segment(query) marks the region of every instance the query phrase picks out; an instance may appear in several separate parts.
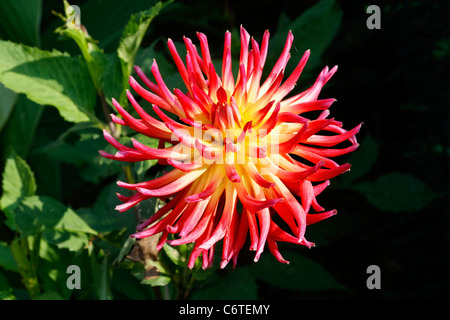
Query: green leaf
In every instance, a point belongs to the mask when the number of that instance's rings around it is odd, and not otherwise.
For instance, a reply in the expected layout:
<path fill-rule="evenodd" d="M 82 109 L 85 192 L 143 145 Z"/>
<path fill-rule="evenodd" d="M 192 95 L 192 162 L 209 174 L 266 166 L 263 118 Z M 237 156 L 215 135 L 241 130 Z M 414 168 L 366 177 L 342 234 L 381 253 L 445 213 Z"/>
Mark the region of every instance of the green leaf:
<path fill-rule="evenodd" d="M 66 249 L 73 252 L 77 252 L 81 250 L 87 246 L 89 242 L 89 237 L 86 233 L 74 232 L 69 232 L 54 230 L 44 230 L 43 235 L 46 241 L 51 244 L 56 245 L 60 249 Z"/>
<path fill-rule="evenodd" d="M 311 70 L 316 67 L 321 63 L 321 57 L 327 48 L 331 43 L 337 34 L 342 18 L 343 13 L 338 4 L 335 0 L 322 0 L 317 3 L 305 11 L 296 19 L 288 24 L 284 18 L 283 24 L 277 31 L 271 41 L 274 43 L 271 50 L 278 57 L 282 50 L 289 30 L 293 32 L 294 38 L 291 61 L 296 61 L 287 66 L 286 74 L 288 74 L 293 70 L 303 54 L 306 50 L 310 49 L 311 53 L 305 71 Z M 275 57 L 272 56 L 272 61 L 275 61 Z"/>
<path fill-rule="evenodd" d="M 16 207 L 14 211 L 14 217 L 17 228 L 21 233 L 22 237 L 38 234 L 46 229 L 52 229 L 57 224 L 64 214 L 66 207 L 62 204 L 50 197 L 40 196 L 30 196 L 23 199 Z"/>
<path fill-rule="evenodd" d="M 124 67 L 123 70 L 126 71 L 123 75 L 128 75 L 131 73 L 136 55 L 147 30 L 151 22 L 168 3 L 163 3 L 159 2 L 147 10 L 142 11 L 132 15 L 127 23 L 123 32 L 117 52 L 119 57 L 121 60 Z"/>
<path fill-rule="evenodd" d="M 112 98 L 118 99 L 122 93 L 122 88 L 123 82 L 121 61 L 116 54 L 109 54 L 105 56 L 107 57 L 108 62 L 105 68 L 105 71 L 101 79 L 101 86 L 105 97 L 105 101 L 112 107 Z M 123 103 L 120 100 L 119 103 Z"/>
<path fill-rule="evenodd" d="M 65 29 L 60 33 L 71 38 L 75 41 L 80 49 L 90 74 L 91 78 L 96 89 L 99 90 L 100 88 L 100 81 L 107 65 L 108 61 L 105 55 L 101 49 L 95 44 L 94 40 L 92 40 L 80 29 Z"/>
<path fill-rule="evenodd" d="M 68 138 L 62 137 L 48 145 L 39 151 L 48 155 L 53 158 L 66 163 L 70 163 L 79 166 L 91 162 L 98 154 L 98 150 L 104 148 L 107 143 L 103 137 L 97 133 L 86 133 L 81 132 L 66 137 Z"/>
<path fill-rule="evenodd" d="M 39 123 L 44 108 L 41 106 L 31 101 L 21 94 L 22 95 L 18 95 L 17 103 L 8 120 L 1 135 L 1 145 L 4 151 L 10 146 L 20 157 L 26 157 L 27 154 L 35 136 L 35 133 Z"/>
<path fill-rule="evenodd" d="M 7 216 L 7 225 L 14 230 L 13 210 L 21 200 L 26 197 L 34 195 L 36 191 L 36 185 L 34 175 L 27 163 L 20 157 L 13 153 L 11 153 L 6 160 L 4 172 L 3 171 L 2 184 L 3 193 L 0 202 L 0 206 Z"/>
<path fill-rule="evenodd" d="M 8 89 L 2 84 L 0 84 L 0 95 L 3 99 L 0 99 L 0 132 L 10 116 L 11 113 L 14 108 L 15 103 L 18 95 L 14 92 Z"/>
<path fill-rule="evenodd" d="M 111 265 L 108 261 L 108 256 L 101 251 L 99 256 L 100 262 L 98 262 L 96 257 L 92 256 L 91 264 L 94 275 L 94 279 L 97 297 L 101 300 L 110 300 L 113 298 L 110 285 L 111 270 L 110 265 Z"/>
<path fill-rule="evenodd" d="M 158 286 L 164 286 L 170 283 L 171 282 L 171 278 L 169 276 L 163 275 L 159 275 L 159 276 L 155 278 L 145 279 L 141 281 L 141 284 L 150 285 L 153 287 Z"/>
<path fill-rule="evenodd" d="M 97 232 L 90 227 L 75 211 L 70 208 L 66 208 L 63 215 L 56 225 L 52 228 L 59 231 L 66 231 L 78 233 L 97 234 Z"/>
<path fill-rule="evenodd" d="M 175 248 L 171 246 L 166 243 L 165 245 L 164 243 L 163 249 L 165 253 L 172 262 L 176 265 L 183 268 L 186 266 L 186 262 L 185 257 L 181 253 L 180 247 Z"/>
<path fill-rule="evenodd" d="M 136 241 L 136 238 L 128 237 L 124 242 L 122 246 L 118 255 L 114 261 L 113 264 L 116 265 L 123 261 L 125 258 L 130 252 L 134 245 Z"/>
<path fill-rule="evenodd" d="M 50 52 L 8 41 L 0 40 L 0 81 L 8 88 L 16 92 L 25 94 L 31 100 L 38 104 L 55 106 L 63 118 L 68 122 L 98 121 L 92 113 L 96 102 L 96 92 L 84 61 L 77 57 L 72 57 L 68 54 L 54 50 Z"/>
<path fill-rule="evenodd" d="M 152 20 L 158 15 L 161 10 L 171 2 L 171 1 L 164 3 L 158 2 L 150 8 L 132 15 L 126 25 L 121 37 L 117 52 L 121 62 L 122 78 L 122 91 L 128 86 L 128 78 L 132 71 L 135 59 L 143 39 Z M 125 101 L 125 94 L 123 91 L 119 100 L 121 103 Z"/>
<path fill-rule="evenodd" d="M 39 46 L 40 42 L 40 27 L 42 8 L 42 0 L 2 0 L 0 3 L 0 38 L 11 40 L 33 46 Z"/>
<path fill-rule="evenodd" d="M 85 1 L 79 4 L 82 24 L 86 27 L 92 37 L 99 41 L 98 45 L 106 51 L 112 51 L 116 49 L 125 26 L 132 14 L 146 9 L 157 1 L 151 0 L 135 0 L 131 1 L 115 0 L 91 0 L 89 1 Z M 99 23 L 99 14 L 101 14 L 101 23 Z"/>
<path fill-rule="evenodd" d="M 16 261 L 15 260 L 11 250 L 8 244 L 4 242 L 0 241 L 0 267 L 2 267 L 7 270 L 16 271 L 17 273 L 18 269 L 18 266 Z"/>
<path fill-rule="evenodd" d="M 136 226 L 136 220 L 132 214 L 120 214 L 115 209 L 116 204 L 117 206 L 121 202 L 117 199 L 116 192 L 124 192 L 116 183 L 111 183 L 110 185 L 106 185 L 100 193 L 92 208 L 77 209 L 78 214 L 88 223 L 90 227 L 100 233 L 105 233 L 113 231 L 116 232 L 124 228 L 128 228 L 130 230 L 129 234 L 134 231 Z"/>
<path fill-rule="evenodd" d="M 440 195 L 435 193 L 422 181 L 410 174 L 406 174 L 397 172 L 393 172 L 381 176 L 373 182 L 364 181 L 353 186 L 352 189 L 364 195 L 371 204 L 383 211 L 390 211 L 394 212 L 419 210 Z"/>
<path fill-rule="evenodd" d="M 286 259 L 291 262 L 288 265 L 284 264 L 280 264 L 277 260 L 272 257 L 262 257 L 255 265 L 251 266 L 251 273 L 259 280 L 268 283 L 273 286 L 287 289 L 298 290 L 318 290 L 339 289 L 341 290 L 346 289 L 334 279 L 334 277 L 319 264 L 312 260 L 294 252 L 284 253 Z"/>
<path fill-rule="evenodd" d="M 38 234 L 45 231 L 44 235 L 48 241 L 54 244 L 61 244 L 67 242 L 69 237 L 74 237 L 70 239 L 80 244 L 80 234 L 95 234 L 97 233 L 72 210 L 53 198 L 44 196 L 30 196 L 23 199 L 16 207 L 14 211 L 14 217 L 17 228 L 21 233 L 21 237 Z M 74 245 L 66 243 L 64 247 L 68 248 Z"/>

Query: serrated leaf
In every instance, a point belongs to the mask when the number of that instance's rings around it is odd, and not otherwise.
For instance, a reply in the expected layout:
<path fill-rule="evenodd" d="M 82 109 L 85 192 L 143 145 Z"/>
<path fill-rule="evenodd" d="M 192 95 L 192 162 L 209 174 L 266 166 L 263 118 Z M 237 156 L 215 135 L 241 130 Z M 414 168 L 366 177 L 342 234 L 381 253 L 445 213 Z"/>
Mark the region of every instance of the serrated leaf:
<path fill-rule="evenodd" d="M 7 41 L 0 40 L 0 82 L 10 89 L 18 93 L 24 93 L 30 100 L 42 105 L 50 105 L 56 107 L 63 118 L 68 122 L 98 121 L 92 113 L 96 102 L 96 92 L 85 63 L 81 58 L 57 51 L 47 51 Z"/>
<path fill-rule="evenodd" d="M 117 52 L 119 57 L 122 61 L 128 74 L 130 74 L 137 53 L 143 38 L 153 18 L 157 16 L 162 8 L 168 4 L 159 2 L 147 10 L 142 11 L 132 15 L 127 23 L 123 32 Z"/>
<path fill-rule="evenodd" d="M 63 215 L 66 208 L 62 204 L 50 197 L 41 197 L 33 195 L 25 198 L 14 208 L 14 220 L 17 228 L 23 237 L 38 234 L 46 229 L 51 229 L 56 225 Z"/>
<path fill-rule="evenodd" d="M 14 229 L 14 219 L 12 211 L 23 198 L 34 195 L 36 191 L 36 185 L 34 175 L 27 163 L 20 157 L 13 153 L 11 153 L 6 160 L 5 166 L 2 178 L 2 185 L 3 193 L 0 202 L 0 207 L 5 213 L 7 218 L 6 222 L 10 228 Z"/>
<path fill-rule="evenodd" d="M 97 233 L 72 210 L 53 198 L 44 196 L 30 196 L 25 198 L 18 204 L 14 210 L 14 218 L 15 224 L 22 237 L 33 235 L 46 231 L 49 238 L 53 239 L 52 243 L 57 244 L 67 240 L 67 239 L 60 235 L 65 232 L 74 233 L 80 233 L 95 234 Z M 60 233 L 59 235 L 51 234 L 53 233 Z"/>
<path fill-rule="evenodd" d="M 397 172 L 393 172 L 381 176 L 376 180 L 372 182 L 364 181 L 353 186 L 352 189 L 364 195 L 371 204 L 383 211 L 390 211 L 394 212 L 419 210 L 439 195 L 433 192 L 424 182 L 410 174 L 405 174 Z"/>
<path fill-rule="evenodd" d="M 109 0 L 106 2 L 102 0 L 100 1 L 86 1 L 79 4 L 81 15 L 82 24 L 85 25 L 91 36 L 99 41 L 98 45 L 102 48 L 109 52 L 116 49 L 123 30 L 128 21 L 131 14 L 132 14 L 146 9 L 156 1 L 146 0 L 135 0 L 131 1 L 115 0 Z M 99 24 L 99 13 L 101 13 L 102 18 Z"/>
<path fill-rule="evenodd" d="M 167 3 L 158 2 L 153 6 L 147 10 L 141 11 L 131 16 L 123 31 L 117 51 L 117 53 L 121 63 L 122 77 L 122 90 L 126 88 L 128 84 L 128 78 L 132 71 L 135 59 L 142 41 L 152 20 L 156 17 L 163 8 L 168 5 L 171 1 L 165 2 Z M 125 94 L 123 91 L 118 101 L 123 102 L 125 101 Z"/>

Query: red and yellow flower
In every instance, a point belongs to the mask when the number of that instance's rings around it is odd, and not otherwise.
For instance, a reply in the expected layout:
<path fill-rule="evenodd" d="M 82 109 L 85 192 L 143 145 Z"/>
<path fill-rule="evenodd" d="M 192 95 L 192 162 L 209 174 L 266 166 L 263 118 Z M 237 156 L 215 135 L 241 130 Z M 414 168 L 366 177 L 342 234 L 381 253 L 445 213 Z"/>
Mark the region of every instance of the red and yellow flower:
<path fill-rule="evenodd" d="M 211 59 L 207 38 L 203 33 L 196 33 L 200 43 L 199 51 L 189 38 L 183 38 L 187 51 L 184 62 L 178 53 L 173 42 L 169 39 L 168 47 L 187 90 L 169 90 L 162 77 L 155 60 L 151 68 L 154 82 L 149 79 L 139 67 L 134 68 L 142 84 L 130 76 L 129 85 L 139 96 L 151 104 L 159 119 L 150 116 L 138 103 L 131 92 L 127 91 L 128 99 L 140 118 L 134 118 L 113 99 L 113 103 L 120 116 L 112 115 L 113 122 L 160 141 L 159 148 L 151 148 L 132 138 L 132 147 L 122 145 L 105 130 L 104 136 L 118 151 L 113 155 L 100 150 L 102 156 L 120 161 L 133 162 L 155 159 L 174 168 L 157 179 L 134 184 L 118 181 L 119 186 L 134 192 L 130 197 L 117 195 L 122 202 L 116 209 L 122 212 L 149 198 L 157 197 L 165 200 L 165 205 L 147 220 L 138 225 L 133 237 L 140 238 L 161 234 L 158 246 L 159 250 L 166 242 L 172 245 L 195 243 L 187 266 L 191 268 L 201 255 L 203 269 L 212 266 L 216 244 L 222 240 L 221 268 L 231 261 L 236 265 L 238 255 L 249 234 L 250 250 L 256 251 L 254 261 L 258 260 L 266 245 L 273 255 L 281 262 L 287 262 L 280 253 L 277 245 L 279 241 L 299 244 L 309 247 L 315 245 L 305 239 L 306 226 L 336 214 L 336 210 L 326 211 L 315 199 L 329 184 L 330 179 L 348 170 L 351 164 L 341 165 L 330 159 L 353 151 L 359 146 L 355 136 L 360 129 L 360 125 L 349 131 L 342 128 L 342 123 L 329 117 L 329 108 L 336 99 L 318 99 L 321 89 L 338 69 L 325 67 L 310 88 L 300 93 L 287 97 L 294 87 L 311 53 L 306 51 L 292 74 L 283 81 L 285 68 L 290 57 L 293 35 L 289 32 L 283 51 L 267 77 L 262 81 L 263 70 L 268 52 L 269 32 L 265 32 L 260 46 L 242 27 L 239 34 L 241 43 L 238 74 L 235 80 L 232 71 L 231 35 L 228 31 L 225 35 L 222 67 L 219 74 Z M 310 120 L 302 114 L 319 110 L 317 119 Z M 174 120 L 166 114 L 176 115 L 178 121 Z M 346 147 L 332 148 L 346 142 Z"/>

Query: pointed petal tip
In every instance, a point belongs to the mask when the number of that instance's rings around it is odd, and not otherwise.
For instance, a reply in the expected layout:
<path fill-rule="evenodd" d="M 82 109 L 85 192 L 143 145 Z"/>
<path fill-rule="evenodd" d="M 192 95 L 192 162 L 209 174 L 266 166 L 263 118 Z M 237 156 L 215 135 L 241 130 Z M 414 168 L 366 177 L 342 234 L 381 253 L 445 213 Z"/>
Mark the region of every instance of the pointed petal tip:
<path fill-rule="evenodd" d="M 103 128 L 105 129 L 102 129 L 102 131 L 104 135 L 107 134 L 108 134 L 108 133 L 107 129 Z"/>
<path fill-rule="evenodd" d="M 224 269 L 227 265 L 229 261 L 230 260 L 223 260 L 220 265 L 220 269 Z"/>
<path fill-rule="evenodd" d="M 111 159 L 115 159 L 115 155 L 108 153 L 102 150 L 97 151 L 99 152 L 100 156 L 101 156 L 105 158 Z"/>

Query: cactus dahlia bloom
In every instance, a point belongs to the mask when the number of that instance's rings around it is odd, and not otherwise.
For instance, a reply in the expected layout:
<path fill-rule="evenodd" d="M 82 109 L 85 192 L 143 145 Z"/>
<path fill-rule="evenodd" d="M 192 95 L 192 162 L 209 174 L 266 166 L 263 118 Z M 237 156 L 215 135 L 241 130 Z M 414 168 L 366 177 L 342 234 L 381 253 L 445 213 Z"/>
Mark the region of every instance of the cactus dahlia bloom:
<path fill-rule="evenodd" d="M 261 81 L 268 48 L 269 32 L 264 33 L 261 46 L 241 27 L 239 68 L 236 79 L 232 75 L 231 32 L 225 34 L 223 58 L 220 74 L 212 62 L 206 36 L 201 33 L 196 33 L 200 43 L 199 51 L 189 38 L 183 38 L 187 51 L 185 62 L 180 57 L 172 41 L 168 40 L 168 47 L 187 90 L 174 89 L 172 93 L 165 84 L 155 61 L 150 69 L 155 82 L 151 81 L 138 66 L 134 68 L 143 85 L 130 76 L 129 82 L 132 89 L 141 97 L 151 103 L 159 119 L 150 116 L 127 90 L 127 96 L 140 119 L 134 118 L 113 99 L 113 103 L 121 117 L 111 115 L 114 122 L 160 141 L 159 148 L 151 148 L 132 138 L 132 148 L 121 144 L 105 130 L 103 135 L 118 151 L 113 155 L 100 150 L 101 156 L 121 161 L 132 162 L 154 159 L 173 167 L 171 171 L 153 180 L 132 184 L 119 181 L 118 185 L 135 193 L 130 197 L 117 195 L 122 202 L 116 209 L 122 212 L 151 197 L 165 199 L 165 205 L 147 220 L 138 225 L 133 237 L 142 238 L 161 233 L 158 249 L 166 242 L 172 245 L 195 243 L 187 266 L 191 268 L 201 254 L 203 269 L 212 265 L 216 243 L 222 240 L 222 268 L 230 261 L 236 266 L 237 257 L 249 234 L 250 249 L 255 251 L 256 262 L 266 246 L 280 262 L 287 263 L 278 250 L 277 241 L 295 243 L 310 247 L 315 245 L 305 239 L 306 226 L 334 215 L 337 210 L 325 211 L 315 198 L 329 185 L 329 179 L 350 169 L 350 164 L 339 165 L 330 158 L 351 152 L 358 147 L 355 136 L 360 129 L 360 125 L 349 131 L 343 129 L 341 123 L 329 117 L 328 109 L 335 99 L 318 99 L 320 91 L 337 69 L 325 67 L 310 88 L 298 94 L 286 97 L 295 86 L 311 52 L 306 51 L 292 74 L 283 83 L 284 71 L 290 56 L 289 52 L 293 42 L 293 36 L 290 31 L 281 55 L 266 79 Z M 319 111 L 316 119 L 310 120 L 302 115 L 312 111 Z M 338 149 L 330 148 L 346 141 L 348 146 Z M 166 114 L 174 114 L 177 121 Z"/>

